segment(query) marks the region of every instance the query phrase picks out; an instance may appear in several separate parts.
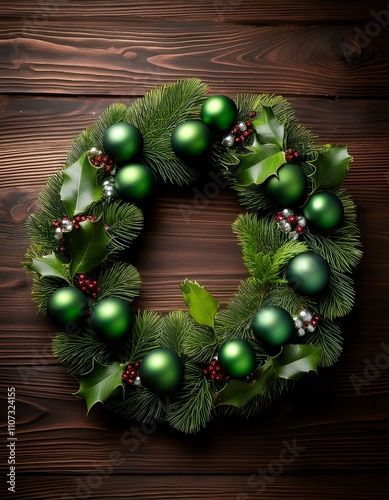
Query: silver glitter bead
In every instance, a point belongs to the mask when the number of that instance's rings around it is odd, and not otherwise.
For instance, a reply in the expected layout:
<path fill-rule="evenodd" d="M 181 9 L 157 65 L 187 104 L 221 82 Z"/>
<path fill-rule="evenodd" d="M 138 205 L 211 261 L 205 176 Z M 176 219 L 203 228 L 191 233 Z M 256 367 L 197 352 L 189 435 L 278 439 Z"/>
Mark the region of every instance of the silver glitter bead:
<path fill-rule="evenodd" d="M 306 221 L 305 217 L 301 216 L 298 216 L 297 218 L 297 222 L 301 227 L 305 227 L 306 225 Z"/>
<path fill-rule="evenodd" d="M 312 320 L 312 314 L 306 309 L 304 309 L 300 311 L 298 315 L 300 319 L 304 322 L 308 322 Z"/>
<path fill-rule="evenodd" d="M 240 131 L 244 132 L 247 128 L 246 123 L 242 121 L 241 121 L 237 123 L 237 125 Z"/>
<path fill-rule="evenodd" d="M 291 231 L 288 236 L 290 240 L 295 241 L 297 241 L 299 237 L 299 233 L 298 233 L 295 231 Z"/>
<path fill-rule="evenodd" d="M 59 240 L 63 237 L 63 233 L 61 228 L 59 227 L 58 226 L 55 230 L 55 239 Z"/>
<path fill-rule="evenodd" d="M 142 384 L 141 385 L 141 380 L 139 376 L 137 376 L 134 381 L 134 384 L 132 385 L 137 386 L 141 386 Z"/>
<path fill-rule="evenodd" d="M 63 233 L 67 233 L 72 231 L 73 229 L 73 222 L 69 220 L 62 220 L 61 223 L 61 228 Z"/>
<path fill-rule="evenodd" d="M 87 152 L 91 154 L 101 155 L 102 153 L 102 151 L 97 149 L 96 147 L 93 147 Z"/>
<path fill-rule="evenodd" d="M 107 186 L 104 190 L 104 194 L 107 196 L 112 196 L 114 192 L 114 188 L 110 186 Z"/>
<path fill-rule="evenodd" d="M 302 337 L 302 335 L 303 337 L 306 333 L 304 328 L 299 328 L 297 332 L 298 336 Z"/>
<path fill-rule="evenodd" d="M 315 330 L 315 326 L 314 326 L 310 324 L 309 323 L 306 330 L 310 333 L 314 332 Z"/>
<path fill-rule="evenodd" d="M 108 179 L 104 180 L 102 184 L 104 188 L 106 186 L 111 186 L 112 184 L 112 183 L 111 179 Z"/>
<path fill-rule="evenodd" d="M 222 145 L 226 147 L 232 147 L 235 143 L 235 136 L 231 134 L 230 134 L 226 136 L 222 139 Z"/>
<path fill-rule="evenodd" d="M 282 210 L 282 215 L 286 218 L 290 216 L 294 215 L 294 214 L 293 210 L 286 208 Z"/>
<path fill-rule="evenodd" d="M 288 232 L 292 231 L 291 230 L 291 224 L 284 220 L 281 220 L 279 224 L 283 231 Z"/>
<path fill-rule="evenodd" d="M 293 317 L 294 323 L 296 328 L 301 328 L 303 326 L 303 322 L 300 318 L 296 317 Z"/>

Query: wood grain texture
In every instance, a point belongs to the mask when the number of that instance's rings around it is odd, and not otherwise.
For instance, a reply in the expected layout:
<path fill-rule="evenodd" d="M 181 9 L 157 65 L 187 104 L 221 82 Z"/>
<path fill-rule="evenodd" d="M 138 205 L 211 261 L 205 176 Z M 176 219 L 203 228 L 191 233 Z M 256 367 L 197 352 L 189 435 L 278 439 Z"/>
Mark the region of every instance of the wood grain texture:
<path fill-rule="evenodd" d="M 196 76 L 208 81 L 212 92 L 256 92 L 349 97 L 389 95 L 386 55 L 389 49 L 389 38 L 385 33 L 360 43 L 358 57 L 345 57 L 344 41 L 354 36 L 353 28 L 347 25 L 305 26 L 257 26 L 222 24 L 213 25 L 207 22 L 190 23 L 117 21 L 114 25 L 102 19 L 97 27 L 94 21 L 85 20 L 68 22 L 53 20 L 46 26 L 24 27 L 22 20 L 0 20 L 0 52 L 1 68 L 0 91 L 10 93 L 109 95 L 129 96 L 140 95 L 161 82 Z"/>
<path fill-rule="evenodd" d="M 387 7 L 387 2 L 382 0 L 370 5 L 366 2 L 339 2 L 335 0 L 329 0 L 318 7 L 317 3 L 309 0 L 277 0 L 273 1 L 251 0 L 249 7 L 241 0 L 179 0 L 173 3 L 168 3 L 164 0 L 139 0 L 135 3 L 131 0 L 114 0 L 99 2 L 88 0 L 2 0 L 2 17 L 19 17 L 23 14 L 23 20 L 47 25 L 51 18 L 59 18 L 74 19 L 74 17 L 91 16 L 95 19 L 108 19 L 112 22 L 118 19 L 139 20 L 181 21 L 198 22 L 206 19 L 213 22 L 248 23 L 262 24 L 279 22 L 318 23 L 324 23 L 334 21 L 341 21 L 350 23 L 365 22 L 372 18 L 371 10 L 379 11 Z"/>
<path fill-rule="evenodd" d="M 0 432 L 5 437 L 6 387 L 17 387 L 17 494 L 6 494 L 5 485 L 8 452 L 2 439 L 0 447 L 0 497 L 37 500 L 96 499 L 174 500 L 183 498 L 209 500 L 300 499 L 304 500 L 387 499 L 388 486 L 389 405 L 388 326 L 389 263 L 387 258 L 389 245 L 388 77 L 389 28 L 381 29 L 367 40 L 355 39 L 358 27 L 363 33 L 374 18 L 372 11 L 388 10 L 387 2 L 318 2 L 307 0 L 242 1 L 153 1 L 7 0 L 1 1 L 0 40 L 0 400 Z M 217 419 L 197 436 L 182 436 L 163 423 L 154 426 L 122 423 L 97 406 L 86 419 L 84 403 L 71 394 L 77 390 L 77 383 L 51 354 L 52 324 L 39 314 L 30 299 L 31 280 L 21 267 L 28 240 L 24 227 L 28 213 L 36 209 L 36 197 L 49 175 L 61 168 L 74 136 L 91 124 L 112 101 L 128 103 L 156 85 L 191 76 L 201 77 L 210 87 L 210 93 L 267 92 L 282 94 L 290 100 L 301 123 L 320 136 L 320 143 L 347 144 L 354 161 L 346 183 L 357 204 L 365 256 L 362 264 L 355 273 L 356 307 L 344 326 L 344 352 L 338 365 L 303 379 L 262 416 L 251 420 Z M 195 190 L 166 187 L 158 193 L 147 217 L 147 225 L 136 247 L 135 261 L 144 281 L 136 306 L 166 312 L 183 306 L 178 284 L 186 277 L 202 282 L 223 304 L 231 298 L 246 274 L 231 223 L 241 210 L 233 193 L 222 189 L 211 200 L 206 197 L 206 181 Z M 283 450 L 294 442 L 300 447 L 298 455 L 280 467 Z M 353 44 L 353 54 L 346 52 L 343 44 Z"/>

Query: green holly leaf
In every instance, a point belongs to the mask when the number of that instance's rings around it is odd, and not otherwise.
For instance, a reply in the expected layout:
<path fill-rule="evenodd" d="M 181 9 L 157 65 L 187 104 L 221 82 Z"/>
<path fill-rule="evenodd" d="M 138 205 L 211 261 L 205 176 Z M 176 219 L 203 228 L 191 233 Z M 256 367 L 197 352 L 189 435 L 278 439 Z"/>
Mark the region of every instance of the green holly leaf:
<path fill-rule="evenodd" d="M 63 181 L 60 193 L 61 199 L 66 209 L 69 218 L 73 218 L 74 215 L 86 212 L 92 203 L 100 201 L 102 194 L 102 187 L 97 184 L 97 168 L 91 165 L 85 152 L 76 162 L 63 171 Z"/>
<path fill-rule="evenodd" d="M 93 358 L 91 371 L 83 375 L 77 376 L 80 386 L 78 391 L 74 394 L 84 399 L 87 406 L 87 414 L 94 405 L 99 402 L 103 403 L 119 389 L 121 388 L 121 392 L 124 396 L 124 387 L 122 381 L 122 377 L 125 368 L 125 364 L 121 364 L 116 362 L 111 365 L 103 365 L 94 359 Z"/>
<path fill-rule="evenodd" d="M 42 276 L 48 276 L 52 277 L 61 278 L 68 281 L 67 277 L 66 268 L 64 264 L 60 261 L 54 252 L 52 252 L 49 254 L 41 257 L 37 257 L 32 260 L 32 269 Z"/>
<path fill-rule="evenodd" d="M 313 182 L 313 186 L 312 193 L 319 189 L 331 189 L 341 185 L 349 170 L 349 165 L 353 158 L 348 153 L 347 146 L 338 147 L 329 145 L 324 152 L 320 152 L 316 160 L 310 162 L 310 164 L 314 166 L 315 172 L 310 176 Z"/>
<path fill-rule="evenodd" d="M 261 113 L 257 119 L 253 121 L 253 127 L 257 133 L 257 137 L 258 141 L 262 144 L 273 144 L 277 146 L 278 150 L 284 149 L 284 127 L 278 120 L 274 114 L 271 108 L 264 106 L 262 109 Z"/>
<path fill-rule="evenodd" d="M 269 177 L 274 174 L 277 174 L 278 169 L 286 162 L 285 153 L 284 151 L 280 151 L 276 145 L 272 144 L 262 145 L 255 139 L 253 145 L 248 148 L 251 152 L 241 156 L 240 163 L 237 172 L 237 177 L 241 185 L 261 184 Z"/>
<path fill-rule="evenodd" d="M 215 327 L 215 323 L 214 323 L 216 315 L 219 309 L 219 303 L 212 295 L 196 282 L 190 281 L 186 279 L 180 286 L 185 304 L 189 307 L 189 313 L 199 324 L 211 327 L 214 331 Z"/>
<path fill-rule="evenodd" d="M 320 360 L 320 353 L 321 349 L 316 347 L 311 344 L 306 345 L 294 344 L 287 344 L 277 356 L 268 359 L 259 372 L 258 376 L 250 382 L 246 382 L 239 380 L 231 380 L 222 390 L 215 394 L 214 399 L 215 406 L 224 405 L 229 405 L 241 408 L 253 398 L 258 395 L 264 395 L 266 387 L 272 383 L 278 378 L 282 378 L 291 380 L 295 380 L 299 378 L 310 371 L 316 371 Z"/>
<path fill-rule="evenodd" d="M 85 273 L 90 271 L 102 263 L 110 253 L 107 246 L 111 239 L 108 235 L 105 226 L 103 218 L 101 217 L 97 221 L 93 222 L 88 219 L 80 224 L 80 229 L 72 231 L 66 234 L 66 247 L 71 257 L 71 271 L 73 276 L 78 273 Z"/>

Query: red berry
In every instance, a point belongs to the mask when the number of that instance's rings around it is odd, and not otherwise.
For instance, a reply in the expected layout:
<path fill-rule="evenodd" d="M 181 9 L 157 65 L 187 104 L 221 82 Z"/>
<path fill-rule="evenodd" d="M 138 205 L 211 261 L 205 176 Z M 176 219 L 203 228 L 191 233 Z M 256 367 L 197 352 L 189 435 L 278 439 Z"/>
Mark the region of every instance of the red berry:
<path fill-rule="evenodd" d="M 203 369 L 203 374 L 206 376 L 210 375 L 209 374 L 209 373 L 208 369 L 204 368 L 206 369 Z"/>
<path fill-rule="evenodd" d="M 295 229 L 296 231 L 297 232 L 301 234 L 304 232 L 304 228 L 302 226 L 298 225 L 297 225 Z"/>
<path fill-rule="evenodd" d="M 239 128 L 236 126 L 232 129 L 231 133 L 234 134 L 238 133 L 239 132 Z"/>
<path fill-rule="evenodd" d="M 134 380 L 133 379 L 129 379 L 128 382 L 129 384 L 133 385 L 134 384 Z"/>
<path fill-rule="evenodd" d="M 299 152 L 295 151 L 293 155 L 294 155 L 295 158 L 298 158 L 300 156 Z"/>
<path fill-rule="evenodd" d="M 85 282 L 84 280 L 79 279 L 78 284 L 80 286 L 84 286 Z"/>
<path fill-rule="evenodd" d="M 297 218 L 296 216 L 292 215 L 293 216 L 289 216 L 287 219 L 288 222 L 293 224 L 294 223 L 296 222 Z"/>
<path fill-rule="evenodd" d="M 251 128 L 252 127 L 252 123 L 249 121 L 247 121 L 246 124 L 247 127 Z"/>
<path fill-rule="evenodd" d="M 241 142 L 241 138 L 240 137 L 236 137 L 235 140 L 236 143 L 240 143 Z"/>
<path fill-rule="evenodd" d="M 60 249 L 61 252 L 65 252 L 65 250 L 66 250 L 64 246 L 61 246 Z"/>
<path fill-rule="evenodd" d="M 87 287 L 83 286 L 82 288 L 81 286 L 81 290 L 84 292 L 88 291 L 87 290 Z"/>
<path fill-rule="evenodd" d="M 247 129 L 246 131 L 244 131 L 242 135 L 246 138 L 247 137 L 251 134 L 250 133 Z"/>
<path fill-rule="evenodd" d="M 135 368 L 139 368 L 140 366 L 140 362 L 135 362 L 134 365 Z"/>
<path fill-rule="evenodd" d="M 74 227 L 74 229 L 79 230 L 80 229 L 80 225 L 79 224 L 75 224 Z"/>
<path fill-rule="evenodd" d="M 314 319 L 313 318 L 310 322 L 310 323 L 312 326 L 316 326 L 317 325 L 317 321 Z"/>
<path fill-rule="evenodd" d="M 284 218 L 284 217 L 279 215 L 278 214 L 275 218 L 275 220 L 277 223 L 285 219 Z"/>
<path fill-rule="evenodd" d="M 217 381 L 221 381 L 223 378 L 221 374 L 217 374 L 219 375 L 216 375 L 215 380 Z"/>
<path fill-rule="evenodd" d="M 79 277 L 81 279 L 85 279 L 85 274 L 80 274 Z"/>
<path fill-rule="evenodd" d="M 59 221 L 54 221 L 50 224 L 54 227 L 59 227 L 60 223 Z"/>
<path fill-rule="evenodd" d="M 254 118 L 256 116 L 256 112 L 254 111 L 250 111 L 248 115 L 250 118 Z"/>
<path fill-rule="evenodd" d="M 95 292 L 91 294 L 92 298 L 96 298 L 97 296 L 97 292 L 96 294 Z"/>

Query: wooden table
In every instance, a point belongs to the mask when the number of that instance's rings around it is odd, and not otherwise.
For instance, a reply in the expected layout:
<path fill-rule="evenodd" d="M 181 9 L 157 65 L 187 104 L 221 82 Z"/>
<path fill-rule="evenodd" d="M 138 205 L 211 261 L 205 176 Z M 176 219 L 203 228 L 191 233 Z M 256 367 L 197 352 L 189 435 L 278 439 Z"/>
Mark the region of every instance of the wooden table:
<path fill-rule="evenodd" d="M 6 436 L 6 388 L 15 386 L 17 406 L 16 494 L 7 494 L 5 481 L 9 451 L 3 438 L 1 445 L 1 498 L 34 499 L 197 499 L 244 500 L 262 497 L 268 499 L 383 499 L 388 497 L 388 422 L 389 350 L 388 331 L 389 147 L 389 35 L 387 2 L 350 2 L 205 0 L 151 1 L 1 0 L 0 81 L 0 180 L 1 254 L 0 279 L 2 431 Z M 282 94 L 291 101 L 301 122 L 320 136 L 323 143 L 347 144 L 354 159 L 346 184 L 358 204 L 365 256 L 355 275 L 357 296 L 356 306 L 345 327 L 344 353 L 339 364 L 299 383 L 295 391 L 282 398 L 265 416 L 247 421 L 226 419 L 215 421 L 197 436 L 184 436 L 162 425 L 154 429 L 123 426 L 96 407 L 86 420 L 84 404 L 72 395 L 78 384 L 51 355 L 52 324 L 39 315 L 30 300 L 31 281 L 20 266 L 28 243 L 24 222 L 48 176 L 61 168 L 74 135 L 92 123 L 111 101 L 129 103 L 156 85 L 192 76 L 200 77 L 209 85 L 211 94 L 222 93 L 233 97 L 239 92 Z M 137 264 L 144 281 L 138 306 L 164 312 L 183 307 L 178 284 L 186 277 L 200 281 L 223 303 L 232 297 L 245 274 L 239 249 L 229 226 L 241 210 L 233 193 L 223 190 L 203 208 L 193 206 L 193 189 L 167 189 L 158 197 L 144 236 Z M 287 464 L 279 462 L 285 447 L 297 445 Z M 182 203 L 189 207 L 186 221 L 177 207 Z M 355 380 L 366 381 L 356 391 Z M 134 441 L 123 439 L 127 430 Z"/>

